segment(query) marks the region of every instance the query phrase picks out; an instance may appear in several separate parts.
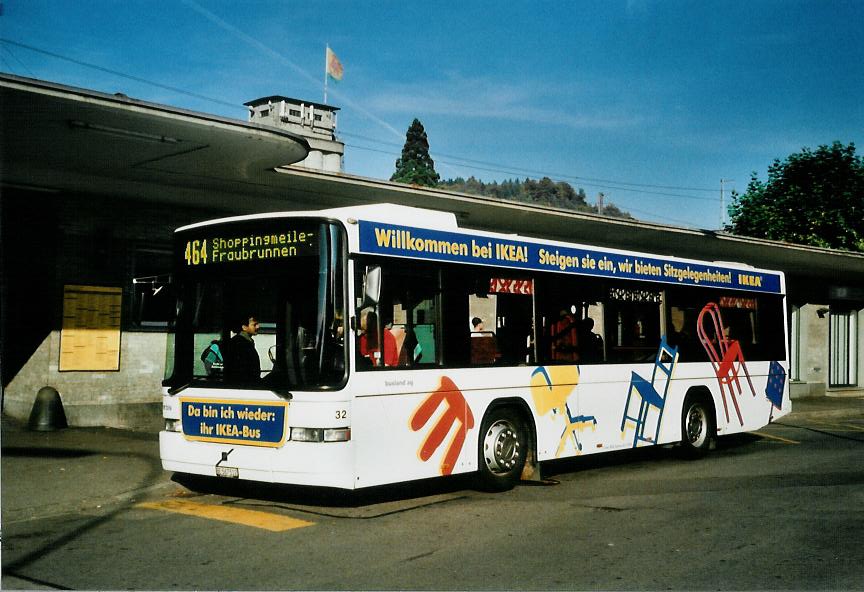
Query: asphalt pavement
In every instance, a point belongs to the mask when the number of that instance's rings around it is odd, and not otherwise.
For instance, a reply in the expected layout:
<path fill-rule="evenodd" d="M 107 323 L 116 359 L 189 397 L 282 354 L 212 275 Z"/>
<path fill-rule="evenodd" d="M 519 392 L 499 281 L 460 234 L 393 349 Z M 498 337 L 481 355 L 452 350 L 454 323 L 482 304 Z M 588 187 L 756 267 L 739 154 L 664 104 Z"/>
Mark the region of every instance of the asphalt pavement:
<path fill-rule="evenodd" d="M 159 457 L 158 434 L 137 432 L 107 428 L 69 428 L 53 431 L 29 431 L 27 426 L 3 415 L 2 421 L 2 524 L 67 513 L 101 509 L 107 505 L 127 502 L 154 490 L 171 484 L 171 474 L 162 470 Z"/>
<path fill-rule="evenodd" d="M 72 428 L 43 432 L 28 430 L 26 425 L 3 415 L 2 422 L 2 520 L 4 524 L 78 511 L 98 510 L 113 505 L 127 503 L 178 485 L 172 481 L 172 474 L 162 470 L 159 457 L 158 434 L 154 432 L 139 432 L 107 428 Z M 793 412 L 779 421 L 789 424 L 810 419 L 864 415 L 864 398 L 842 397 L 823 397 L 793 400 Z"/>
<path fill-rule="evenodd" d="M 148 536 L 161 540 L 161 534 L 153 534 L 134 518 L 136 513 L 127 511 L 143 501 L 155 501 L 169 503 L 194 501 L 197 497 L 172 479 L 172 474 L 161 469 L 158 454 L 158 437 L 156 433 L 100 428 L 71 428 L 49 432 L 30 432 L 25 425 L 4 417 L 2 423 L 2 515 L 4 557 L 2 589 L 57 589 L 56 582 L 86 581 L 90 582 L 119 581 L 120 573 L 135 573 L 140 586 L 141 578 L 147 578 L 147 558 L 170 557 L 177 539 L 171 537 L 181 532 L 190 537 L 200 536 L 202 541 L 209 541 L 209 532 L 219 532 L 217 525 L 184 530 L 172 520 L 146 520 L 147 524 L 154 523 L 156 532 L 170 524 L 172 529 L 165 548 L 150 549 Z M 632 470 L 637 477 L 624 477 L 627 483 L 635 484 L 640 496 L 633 498 L 621 497 L 618 492 L 622 477 L 613 469 L 603 468 L 590 477 L 597 486 L 581 505 L 573 506 L 572 501 L 562 501 L 558 487 L 540 494 L 539 488 L 517 488 L 518 504 L 513 498 L 500 502 L 510 511 L 523 505 L 537 507 L 532 501 L 551 497 L 553 512 L 541 515 L 541 527 L 552 528 L 561 541 L 585 545 L 576 550 L 587 558 L 589 553 L 615 553 L 618 561 L 628 561 L 622 565 L 641 566 L 638 552 L 625 557 L 621 554 L 630 539 L 620 533 L 626 532 L 625 524 L 636 514 L 628 514 L 626 508 L 640 508 L 639 515 L 648 520 L 646 528 L 655 528 L 668 518 L 666 514 L 649 514 L 656 503 L 652 496 L 674 496 L 686 506 L 689 498 L 678 491 L 683 486 L 686 491 L 700 491 L 704 484 L 709 487 L 714 500 L 725 499 L 723 493 L 739 487 L 746 487 L 752 472 L 752 465 L 741 475 L 735 456 L 742 443 L 739 437 L 739 444 L 718 452 L 714 467 L 716 474 L 708 482 L 692 481 L 694 468 L 676 462 L 666 463 L 658 460 L 656 468 L 647 475 L 636 461 Z M 442 527 L 453 528 L 462 523 L 456 517 L 466 506 L 441 504 L 441 511 L 415 515 L 414 520 L 423 520 L 423 529 L 407 519 L 402 523 L 397 520 L 407 506 L 426 506 L 436 503 L 427 490 L 413 498 L 387 497 L 369 505 L 329 508 L 317 497 L 303 517 L 316 516 L 324 522 L 328 516 L 327 528 L 318 529 L 309 536 L 328 549 L 333 542 L 326 539 L 331 535 L 343 542 L 354 539 L 345 533 L 366 533 L 367 524 L 389 532 L 399 523 L 404 528 L 433 533 Z M 767 487 L 748 493 L 752 500 L 762 500 L 753 508 L 762 508 L 772 483 L 781 485 L 785 493 L 793 483 L 841 486 L 858 483 L 860 478 L 842 469 L 808 478 L 806 474 L 813 462 L 812 447 L 782 445 L 783 437 L 798 432 L 787 428 L 765 430 L 768 446 L 757 446 L 764 451 L 773 450 L 774 454 L 769 462 L 777 464 L 777 473 L 770 474 Z M 793 413 L 781 419 L 779 423 L 797 427 L 828 425 L 833 420 L 847 420 L 853 425 L 864 416 L 864 398 L 831 398 L 793 400 Z M 71 579 L 57 576 L 55 571 L 45 568 L 45 561 L 75 561 L 76 557 L 92 569 L 100 560 L 86 555 L 99 549 L 109 558 L 116 551 L 120 557 L 118 571 L 102 573 L 89 579 Z M 740 534 L 731 518 L 740 512 L 736 496 L 732 506 L 724 506 L 716 525 L 699 531 L 699 541 L 708 541 L 712 547 L 733 533 Z M 222 581 L 205 567 L 220 553 L 206 544 L 196 551 L 200 556 L 189 564 L 202 571 L 189 574 L 184 582 L 197 582 L 192 588 L 207 588 L 206 582 Z M 514 532 L 507 523 L 490 519 L 501 510 L 488 507 L 491 501 L 482 496 L 471 498 L 471 519 L 503 525 L 496 536 L 504 542 L 504 549 Z M 596 529 L 590 536 L 584 533 L 569 538 L 562 533 L 557 520 L 551 517 L 564 507 L 577 509 L 575 516 L 592 517 L 584 526 Z M 760 538 L 751 532 L 745 540 L 748 550 L 753 550 L 751 543 L 762 545 L 769 552 L 785 561 L 795 561 L 796 554 L 775 548 L 774 543 L 760 543 Z M 410 551 L 411 558 L 433 556 L 424 545 L 437 550 L 440 546 L 430 534 L 429 539 Z M 592 537 L 607 536 L 606 532 L 619 534 L 614 545 L 597 548 L 585 542 Z M 837 535 L 825 533 L 813 546 L 819 550 L 839 548 Z M 340 548 L 337 541 L 337 555 L 346 561 L 345 570 L 355 565 L 348 558 L 351 542 Z M 854 542 L 856 513 L 852 512 L 843 536 Z M 823 502 L 813 519 L 818 522 L 819 512 L 835 514 L 833 498 Z M 667 574 L 690 564 L 685 560 L 674 561 L 671 554 Z M 145 548 L 135 549 L 124 537 L 141 535 Z M 381 522 L 359 522 L 355 520 L 331 520 L 343 516 L 351 518 L 381 517 Z M 245 535 L 253 546 L 265 536 L 257 531 Z M 688 506 L 682 517 L 701 511 L 701 505 Z M 453 500 L 454 494 L 449 490 L 437 492 L 441 499 Z M 724 550 L 729 555 L 718 561 L 725 561 L 745 547 Z M 674 553 L 691 552 L 699 556 L 699 548 L 674 549 Z M 259 506 L 232 505 L 230 509 L 248 511 Z M 796 500 L 792 506 L 805 504 L 811 512 L 810 501 Z M 854 500 L 854 487 L 842 490 Z M 368 573 L 378 573 L 378 564 L 372 563 Z M 740 574 L 745 579 L 728 581 L 746 582 L 759 581 Z M 390 532 L 384 540 L 403 540 Z M 813 559 L 808 565 L 810 569 L 823 559 Z M 750 523 L 751 530 L 760 528 L 760 522 Z M 377 559 L 388 565 L 392 558 L 386 557 Z M 290 507 L 297 507 L 306 503 L 292 501 Z M 743 441 L 759 441 L 756 437 L 744 437 Z M 122 520 L 114 522 L 118 516 L 124 517 L 126 530 Z M 451 557 L 446 557 L 443 562 L 450 566 Z M 548 544 L 548 549 L 555 550 L 557 544 Z M 561 480 L 566 484 L 571 479 L 567 476 Z M 810 556 L 810 549 L 800 551 Z M 845 578 L 851 572 L 841 571 Z M 848 563 L 855 553 L 845 558 Z M 286 506 L 279 497 L 280 507 Z M 356 560 L 364 565 L 365 558 Z M 549 579 L 532 581 L 553 582 Z M 140 554 L 144 558 L 135 563 Z M 172 550 L 166 557 L 166 548 Z M 723 572 L 728 578 L 732 572 Z"/>
<path fill-rule="evenodd" d="M 170 495 L 184 495 L 184 488 L 172 480 L 172 474 L 161 469 L 157 432 L 143 432 L 106 428 L 69 428 L 53 431 L 30 431 L 26 425 L 3 415 L 2 424 L 2 525 L 8 527 L 16 523 L 74 514 L 85 516 L 103 515 L 119 511 L 145 499 Z M 822 419 L 864 416 L 864 397 L 824 397 L 793 400 L 793 413 L 781 419 L 780 423 L 791 425 Z M 32 588 L 37 582 L 19 582 L 5 573 L 2 579 L 3 588 Z"/>

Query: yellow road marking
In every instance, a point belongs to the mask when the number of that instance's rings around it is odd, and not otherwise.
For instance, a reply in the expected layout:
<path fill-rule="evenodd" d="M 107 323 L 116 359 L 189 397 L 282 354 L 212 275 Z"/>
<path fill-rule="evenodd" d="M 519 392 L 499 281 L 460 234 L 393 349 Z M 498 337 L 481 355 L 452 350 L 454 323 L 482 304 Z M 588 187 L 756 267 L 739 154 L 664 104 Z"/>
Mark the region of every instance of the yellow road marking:
<path fill-rule="evenodd" d="M 762 432 L 754 431 L 753 434 L 759 436 L 763 438 L 774 440 L 785 443 L 790 444 L 800 444 L 800 442 L 793 440 L 777 436 L 767 434 Z"/>
<path fill-rule="evenodd" d="M 239 524 L 279 532 L 314 525 L 312 522 L 275 514 L 222 505 L 205 504 L 184 500 L 167 500 L 159 502 L 145 502 L 137 504 L 136 507 L 165 511 Z"/>

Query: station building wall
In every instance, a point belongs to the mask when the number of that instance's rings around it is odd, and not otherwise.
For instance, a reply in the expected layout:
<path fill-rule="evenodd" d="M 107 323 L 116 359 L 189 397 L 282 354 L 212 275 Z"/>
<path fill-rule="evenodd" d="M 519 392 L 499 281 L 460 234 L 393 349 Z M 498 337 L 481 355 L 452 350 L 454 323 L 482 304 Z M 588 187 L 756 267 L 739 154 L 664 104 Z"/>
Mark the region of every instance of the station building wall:
<path fill-rule="evenodd" d="M 5 192 L 0 209 L 2 216 L 2 309 L 0 313 L 2 336 L 3 413 L 21 419 L 28 419 L 37 391 L 47 385 L 59 391 L 70 426 L 156 427 L 159 415 L 166 346 L 166 327 L 139 322 L 136 307 L 139 303 L 131 278 L 169 274 L 173 228 L 223 213 L 142 202 L 119 201 L 97 196 L 12 190 Z M 119 293 L 119 363 L 116 370 L 63 371 L 61 365 L 64 319 L 64 302 L 69 287 L 107 289 Z"/>
<path fill-rule="evenodd" d="M 790 321 L 791 351 L 791 394 L 793 398 L 827 396 L 864 396 L 864 311 L 856 306 L 839 303 L 827 304 L 808 304 L 792 310 Z M 852 333 L 837 334 L 838 320 Z"/>

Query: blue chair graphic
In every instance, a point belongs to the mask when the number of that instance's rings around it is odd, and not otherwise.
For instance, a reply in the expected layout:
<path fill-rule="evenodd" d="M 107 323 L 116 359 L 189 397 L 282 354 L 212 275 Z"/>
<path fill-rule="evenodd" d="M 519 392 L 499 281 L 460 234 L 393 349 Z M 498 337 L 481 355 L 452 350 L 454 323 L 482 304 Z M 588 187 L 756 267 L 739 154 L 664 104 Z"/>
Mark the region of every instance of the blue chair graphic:
<path fill-rule="evenodd" d="M 622 438 L 628 420 L 635 424 L 633 447 L 637 447 L 640 442 L 657 443 L 667 395 L 678 356 L 678 348 L 669 346 L 664 335 L 661 340 L 656 357 L 650 382 L 635 372 L 631 372 L 631 381 L 621 423 Z M 656 430 L 653 436 L 645 436 L 646 425 L 649 413 L 653 407 L 657 412 Z M 639 395 L 640 401 L 638 413 L 634 416 L 628 415 L 631 402 L 634 392 Z M 655 384 L 659 373 L 666 376 L 662 396 L 657 390 Z"/>
<path fill-rule="evenodd" d="M 769 369 L 769 375 L 765 393 L 767 398 L 777 410 L 782 408 L 783 395 L 785 389 L 786 373 L 783 367 L 776 361 L 771 361 Z"/>

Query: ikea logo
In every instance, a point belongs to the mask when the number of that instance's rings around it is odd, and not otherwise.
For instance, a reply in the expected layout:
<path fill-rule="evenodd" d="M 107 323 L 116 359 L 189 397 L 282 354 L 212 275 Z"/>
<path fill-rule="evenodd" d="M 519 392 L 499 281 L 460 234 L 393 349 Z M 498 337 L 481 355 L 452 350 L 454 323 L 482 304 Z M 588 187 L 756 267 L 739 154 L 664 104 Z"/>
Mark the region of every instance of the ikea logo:
<path fill-rule="evenodd" d="M 744 286 L 762 288 L 762 277 L 757 275 L 745 274 L 738 273 L 738 279 L 739 285 Z"/>

